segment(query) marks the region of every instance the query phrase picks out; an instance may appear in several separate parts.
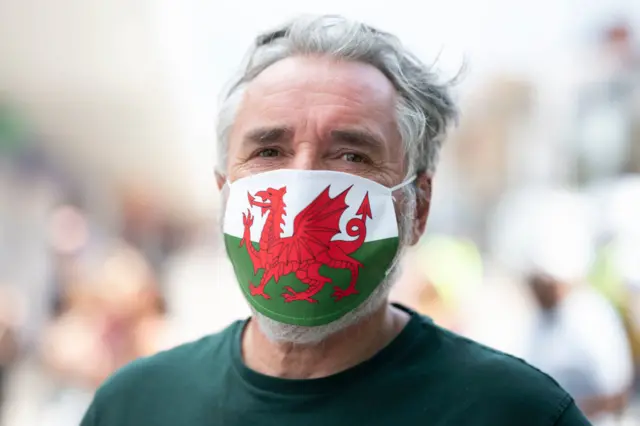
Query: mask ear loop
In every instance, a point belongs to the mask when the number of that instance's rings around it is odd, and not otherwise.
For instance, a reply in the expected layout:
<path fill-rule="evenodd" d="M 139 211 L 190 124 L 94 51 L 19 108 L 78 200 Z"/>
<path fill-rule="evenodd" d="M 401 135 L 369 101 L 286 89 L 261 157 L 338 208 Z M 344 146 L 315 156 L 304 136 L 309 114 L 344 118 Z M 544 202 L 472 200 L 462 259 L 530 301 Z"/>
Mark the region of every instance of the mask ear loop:
<path fill-rule="evenodd" d="M 387 278 L 394 269 L 395 269 L 399 262 L 401 257 L 400 254 L 401 253 L 398 253 L 392 263 L 389 267 L 385 272 L 385 278 Z"/>
<path fill-rule="evenodd" d="M 389 188 L 389 191 L 393 193 L 394 192 L 399 189 L 411 183 L 416 180 L 417 176 L 415 173 L 414 175 L 397 185 L 393 186 L 394 187 Z"/>
<path fill-rule="evenodd" d="M 393 192 L 406 186 L 413 182 L 417 179 L 417 175 L 415 174 L 399 184 L 389 188 L 390 193 L 393 201 L 397 201 L 393 195 Z M 392 263 L 389 267 L 385 272 L 385 278 L 389 275 L 393 269 L 395 269 L 399 262 L 401 257 L 398 253 Z"/>
<path fill-rule="evenodd" d="M 393 194 L 395 191 L 402 188 L 416 180 L 417 176 L 418 175 L 413 175 L 413 176 L 407 179 L 399 184 L 389 188 L 389 192 L 391 195 L 393 202 L 397 201 Z"/>

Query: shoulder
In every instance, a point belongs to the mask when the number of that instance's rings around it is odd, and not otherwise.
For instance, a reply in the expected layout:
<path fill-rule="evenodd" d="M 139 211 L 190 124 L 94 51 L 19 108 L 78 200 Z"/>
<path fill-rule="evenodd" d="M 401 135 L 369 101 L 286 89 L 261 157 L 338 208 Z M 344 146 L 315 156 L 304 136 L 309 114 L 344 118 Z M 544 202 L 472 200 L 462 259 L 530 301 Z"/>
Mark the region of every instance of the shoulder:
<path fill-rule="evenodd" d="M 496 418 L 531 419 L 531 424 L 554 425 L 574 403 L 573 399 L 549 376 L 520 359 L 483 345 L 449 331 L 436 327 L 438 349 L 433 361 L 439 366 L 440 382 L 446 384 L 459 400 L 466 401 L 469 407 L 475 407 L 490 417 Z"/>
<path fill-rule="evenodd" d="M 592 289 L 581 289 L 569 297 L 564 306 L 564 314 L 565 326 L 581 349 L 592 362 L 605 364 L 612 362 L 616 364 L 630 362 L 628 342 L 625 327 L 622 319 L 613 306 L 601 295 Z M 595 339 L 592 331 L 597 329 L 601 331 Z M 585 316 L 585 312 L 590 313 Z"/>
<path fill-rule="evenodd" d="M 195 341 L 184 344 L 148 357 L 136 359 L 113 373 L 101 386 L 98 391 L 98 395 L 104 397 L 112 394 L 116 394 L 143 386 L 154 386 L 150 384 L 159 380 L 167 380 L 174 376 L 179 377 L 188 369 L 191 361 L 198 357 L 198 353 L 212 344 L 212 336 L 208 336 Z"/>
<path fill-rule="evenodd" d="M 235 328 L 241 325 L 239 321 L 219 333 L 207 336 L 195 341 L 178 346 L 151 356 L 138 359 L 124 366 L 109 377 L 96 392 L 92 406 L 94 411 L 99 411 L 98 407 L 105 405 L 116 405 L 120 402 L 130 401 L 134 394 L 139 402 L 145 395 L 155 398 L 160 398 L 163 391 L 172 392 L 177 388 L 196 385 L 203 372 L 208 369 L 215 370 L 216 363 L 220 362 L 229 357 L 231 337 Z"/>
<path fill-rule="evenodd" d="M 633 376 L 633 363 L 628 338 L 622 318 L 605 298 L 594 290 L 586 289 L 576 293 L 569 302 L 570 312 L 569 326 L 571 334 L 578 343 L 587 362 L 585 366 L 603 394 L 616 393 L 628 386 Z M 601 330 L 595 339 L 592 330 Z M 586 311 L 590 315 L 585 315 Z"/>
<path fill-rule="evenodd" d="M 589 326 L 598 325 L 600 329 L 603 326 L 610 328 L 623 328 L 622 321 L 612 304 L 602 295 L 595 290 L 590 288 L 585 288 L 574 291 L 565 302 L 565 314 L 569 322 L 577 329 L 581 329 L 592 330 Z M 584 315 L 585 312 L 589 312 L 589 315 Z"/>

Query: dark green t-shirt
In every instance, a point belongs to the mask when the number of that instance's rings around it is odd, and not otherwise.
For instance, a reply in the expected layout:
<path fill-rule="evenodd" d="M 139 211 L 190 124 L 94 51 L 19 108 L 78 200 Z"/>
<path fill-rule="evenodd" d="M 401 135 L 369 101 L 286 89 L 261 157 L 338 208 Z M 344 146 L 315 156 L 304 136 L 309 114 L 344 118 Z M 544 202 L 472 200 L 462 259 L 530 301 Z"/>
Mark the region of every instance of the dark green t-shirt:
<path fill-rule="evenodd" d="M 245 321 L 238 321 L 220 333 L 132 363 L 111 376 L 98 391 L 81 426 L 293 426 L 413 425 L 494 426 L 570 426 L 589 425 L 568 394 L 547 376 L 520 360 L 480 345 L 436 326 L 429 320 L 410 311 L 412 317 L 406 327 L 390 344 L 369 360 L 351 369 L 326 378 L 306 380 L 286 380 L 262 375 L 246 367 L 241 358 L 241 336 Z"/>

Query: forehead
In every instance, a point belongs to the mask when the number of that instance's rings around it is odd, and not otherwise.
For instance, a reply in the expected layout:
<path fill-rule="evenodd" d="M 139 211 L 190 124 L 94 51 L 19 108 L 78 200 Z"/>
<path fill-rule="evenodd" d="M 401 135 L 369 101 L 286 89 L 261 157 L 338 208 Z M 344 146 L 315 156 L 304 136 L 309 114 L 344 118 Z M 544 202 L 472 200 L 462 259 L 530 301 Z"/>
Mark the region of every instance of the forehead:
<path fill-rule="evenodd" d="M 293 111 L 307 113 L 313 109 L 330 119 L 369 118 L 386 121 L 391 120 L 395 121 L 394 111 L 396 98 L 395 88 L 382 72 L 368 64 L 352 61 L 341 61 L 326 57 L 292 57 L 280 61 L 267 68 L 248 85 L 239 113 L 258 114 L 265 119 L 278 116 L 286 109 L 289 114 Z"/>

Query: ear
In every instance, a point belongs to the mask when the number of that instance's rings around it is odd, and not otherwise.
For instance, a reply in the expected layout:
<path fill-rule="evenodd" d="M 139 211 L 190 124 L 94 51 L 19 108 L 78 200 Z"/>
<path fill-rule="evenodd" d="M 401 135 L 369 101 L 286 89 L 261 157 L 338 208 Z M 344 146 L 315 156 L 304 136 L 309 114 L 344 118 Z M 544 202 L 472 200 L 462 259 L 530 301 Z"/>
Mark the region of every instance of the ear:
<path fill-rule="evenodd" d="M 413 234 L 411 244 L 416 245 L 425 232 L 427 220 L 429 215 L 432 191 L 432 175 L 425 172 L 420 172 L 416 179 L 416 188 L 417 186 L 416 196 L 415 217 L 413 229 Z"/>
<path fill-rule="evenodd" d="M 287 190 L 286 192 L 286 186 L 285 186 L 281 188 L 280 187 L 280 191 L 282 195 L 286 194 Z"/>
<path fill-rule="evenodd" d="M 217 186 L 219 190 L 222 190 L 222 188 L 226 182 L 226 176 L 217 171 L 215 171 L 215 174 Z"/>

